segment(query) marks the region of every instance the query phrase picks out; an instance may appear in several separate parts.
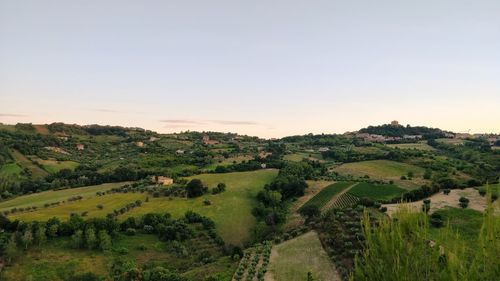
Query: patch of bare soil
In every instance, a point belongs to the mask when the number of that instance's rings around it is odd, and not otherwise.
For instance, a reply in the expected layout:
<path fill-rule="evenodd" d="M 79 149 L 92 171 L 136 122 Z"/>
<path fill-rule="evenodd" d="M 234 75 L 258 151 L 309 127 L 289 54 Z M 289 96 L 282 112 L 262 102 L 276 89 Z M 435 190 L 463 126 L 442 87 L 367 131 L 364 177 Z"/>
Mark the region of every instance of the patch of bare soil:
<path fill-rule="evenodd" d="M 324 188 L 334 183 L 333 181 L 307 181 L 308 187 L 305 192 L 305 195 L 297 199 L 290 207 L 290 214 L 287 220 L 287 224 L 285 226 L 285 230 L 294 229 L 304 224 L 304 219 L 299 215 L 298 211 L 303 205 L 318 193 Z"/>
<path fill-rule="evenodd" d="M 446 195 L 441 192 L 432 196 L 427 199 L 431 199 L 431 205 L 430 213 L 434 212 L 440 209 L 447 207 L 452 207 L 459 208 L 459 198 L 463 196 L 470 200 L 468 208 L 479 211 L 483 212 L 487 206 L 487 201 L 485 197 L 480 196 L 478 191 L 473 188 L 467 188 L 462 190 L 458 189 L 451 190 L 450 194 Z M 402 204 L 405 204 L 416 211 L 420 211 L 422 207 L 423 200 L 407 203 L 385 204 L 383 206 L 387 207 L 387 213 L 390 217 Z M 496 212 L 499 211 L 497 206 Z"/>

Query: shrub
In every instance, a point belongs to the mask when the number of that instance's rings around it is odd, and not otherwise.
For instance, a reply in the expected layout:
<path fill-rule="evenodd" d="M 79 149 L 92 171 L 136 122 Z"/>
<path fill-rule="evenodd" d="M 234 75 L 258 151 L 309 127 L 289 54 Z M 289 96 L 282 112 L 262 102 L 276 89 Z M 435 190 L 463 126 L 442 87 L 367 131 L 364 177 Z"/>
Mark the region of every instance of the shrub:
<path fill-rule="evenodd" d="M 132 228 L 127 228 L 125 232 L 126 235 L 130 236 L 134 236 L 136 233 L 136 229 Z"/>
<path fill-rule="evenodd" d="M 449 195 L 451 191 L 449 188 L 445 188 L 447 189 L 443 189 L 443 193 L 446 195 Z"/>
<path fill-rule="evenodd" d="M 101 204 L 98 204 L 96 207 L 100 210 L 101 210 L 105 207 Z"/>

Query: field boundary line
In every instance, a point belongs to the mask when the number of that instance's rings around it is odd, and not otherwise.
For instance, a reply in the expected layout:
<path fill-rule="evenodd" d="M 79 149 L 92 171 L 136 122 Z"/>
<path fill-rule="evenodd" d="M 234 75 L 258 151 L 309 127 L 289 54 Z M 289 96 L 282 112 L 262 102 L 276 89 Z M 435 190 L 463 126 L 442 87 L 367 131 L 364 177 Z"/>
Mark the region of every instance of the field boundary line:
<path fill-rule="evenodd" d="M 341 196 L 349 191 L 355 186 L 359 184 L 359 182 L 356 182 L 351 185 L 337 194 L 333 197 L 331 199 L 327 204 L 325 204 L 321 210 L 323 212 L 329 210 Z"/>

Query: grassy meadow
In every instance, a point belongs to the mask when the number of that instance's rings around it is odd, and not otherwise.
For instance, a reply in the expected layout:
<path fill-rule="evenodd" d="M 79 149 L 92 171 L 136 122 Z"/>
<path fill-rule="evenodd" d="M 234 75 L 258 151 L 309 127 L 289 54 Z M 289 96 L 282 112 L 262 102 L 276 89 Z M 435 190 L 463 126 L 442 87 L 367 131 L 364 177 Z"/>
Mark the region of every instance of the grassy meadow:
<path fill-rule="evenodd" d="M 242 244 L 250 238 L 250 230 L 255 224 L 255 218 L 250 211 L 256 204 L 256 194 L 277 175 L 278 171 L 269 169 L 249 172 L 242 172 L 218 174 L 200 174 L 187 179 L 197 178 L 210 188 L 216 187 L 218 183 L 225 183 L 227 187 L 225 192 L 215 195 L 208 193 L 201 197 L 191 199 L 162 197 L 154 198 L 149 195 L 149 202 L 145 202 L 148 193 L 116 193 L 96 196 L 96 191 L 103 191 L 126 184 L 124 183 L 105 184 L 97 186 L 84 187 L 55 191 L 49 191 L 23 196 L 0 203 L 0 211 L 9 210 L 14 207 L 22 207 L 35 206 L 40 207 L 36 211 L 11 214 L 8 218 L 29 221 L 37 220 L 42 221 L 53 217 L 57 217 L 64 220 L 69 218 L 70 214 L 87 212 L 86 217 L 103 217 L 107 214 L 137 200 L 141 200 L 143 204 L 118 217 L 122 219 L 133 216 L 134 217 L 153 212 L 167 212 L 176 217 L 180 217 L 190 210 L 197 212 L 214 220 L 219 233 L 226 242 L 234 244 Z M 83 200 L 62 203 L 56 206 L 42 207 L 46 203 L 61 201 L 77 195 L 84 196 Z M 211 200 L 212 205 L 203 204 L 205 199 Z M 103 205 L 103 209 L 96 208 L 98 204 Z"/>
<path fill-rule="evenodd" d="M 189 210 L 197 212 L 214 220 L 218 231 L 221 236 L 226 242 L 234 244 L 241 244 L 249 239 L 250 235 L 250 229 L 255 225 L 256 221 L 250 210 L 258 203 L 255 198 L 257 193 L 268 183 L 277 176 L 278 171 L 269 169 L 249 172 L 241 172 L 217 174 L 200 174 L 187 179 L 200 179 L 206 185 L 211 188 L 215 187 L 219 183 L 226 183 L 226 191 L 217 195 L 207 194 L 201 197 L 192 199 L 182 198 L 173 198 L 171 199 L 163 197 L 155 198 L 150 198 L 149 202 L 144 202 L 142 206 L 134 209 L 119 217 L 137 216 L 151 212 L 169 212 L 175 217 L 179 217 Z M 210 200 L 212 204 L 207 206 L 202 202 L 206 199 Z"/>
<path fill-rule="evenodd" d="M 371 161 L 366 161 L 347 163 L 334 168 L 334 171 L 342 174 L 346 174 L 361 177 L 368 176 L 372 179 L 389 181 L 390 180 L 394 181 L 397 185 L 410 190 L 418 187 L 427 182 L 422 178 L 425 171 L 423 168 L 413 165 L 405 163 L 388 160 L 369 160 Z M 413 172 L 414 176 L 413 180 L 401 180 L 401 176 L 407 176 L 409 172 Z"/>
<path fill-rule="evenodd" d="M 323 281 L 339 281 L 341 280 L 336 271 L 334 266 L 323 248 L 316 232 L 312 231 L 305 234 L 277 245 L 273 247 L 269 267 L 265 279 L 267 281 L 273 280 L 278 281 L 284 280 L 291 281 L 300 281 L 307 280 L 307 273 L 311 272 L 313 276 L 314 280 Z"/>

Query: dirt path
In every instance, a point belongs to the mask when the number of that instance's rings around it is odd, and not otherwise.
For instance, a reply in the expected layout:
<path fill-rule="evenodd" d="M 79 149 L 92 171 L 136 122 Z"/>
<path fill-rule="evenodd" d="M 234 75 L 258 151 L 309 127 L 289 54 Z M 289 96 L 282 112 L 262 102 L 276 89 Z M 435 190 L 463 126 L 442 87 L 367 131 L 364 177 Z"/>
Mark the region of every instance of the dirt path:
<path fill-rule="evenodd" d="M 455 189 L 451 190 L 450 194 L 446 195 L 441 192 L 432 196 L 427 199 L 431 199 L 431 206 L 430 213 L 434 212 L 440 209 L 447 207 L 452 207 L 459 208 L 459 199 L 462 195 L 470 200 L 468 208 L 479 211 L 483 212 L 487 206 L 487 202 L 485 197 L 480 196 L 478 191 L 473 188 L 467 188 L 462 190 L 460 189 Z M 420 211 L 423 203 L 423 200 L 407 203 L 402 203 L 408 205 L 411 209 L 415 209 L 416 211 Z M 397 210 L 401 203 L 394 204 L 387 204 L 381 205 L 387 207 L 387 214 L 391 215 Z M 498 204 L 494 204 L 496 205 L 496 212 L 499 212 Z"/>
<path fill-rule="evenodd" d="M 339 198 L 344 194 L 350 190 L 356 185 L 359 183 L 353 183 L 353 184 L 342 191 L 336 195 L 324 206 L 323 205 L 322 211 L 326 211 L 332 208 L 332 207 Z"/>
<path fill-rule="evenodd" d="M 305 195 L 299 198 L 290 206 L 290 210 L 285 227 L 286 230 L 295 229 L 300 226 L 304 224 L 304 220 L 297 211 L 308 201 L 323 189 L 328 186 L 336 182 L 331 181 L 307 181 L 308 187 L 305 192 Z"/>

